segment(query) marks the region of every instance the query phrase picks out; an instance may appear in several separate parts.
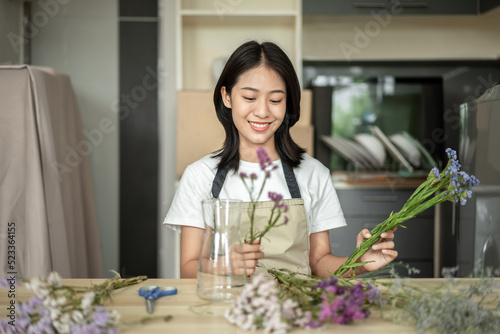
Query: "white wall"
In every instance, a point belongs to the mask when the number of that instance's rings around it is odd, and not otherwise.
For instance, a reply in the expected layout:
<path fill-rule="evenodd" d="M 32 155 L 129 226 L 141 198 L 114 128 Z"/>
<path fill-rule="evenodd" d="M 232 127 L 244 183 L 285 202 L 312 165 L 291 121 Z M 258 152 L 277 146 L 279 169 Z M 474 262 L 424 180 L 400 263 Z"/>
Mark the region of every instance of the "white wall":
<path fill-rule="evenodd" d="M 113 102 L 118 98 L 118 0 L 46 0 L 48 1 L 32 1 L 32 14 L 35 33 L 32 39 L 32 65 L 47 66 L 70 76 L 79 106 L 84 126 L 87 131 L 99 128 L 99 122 L 104 118 L 111 119 L 117 130 L 104 136 L 102 141 L 93 146 L 90 160 L 94 191 L 97 210 L 103 258 L 103 272 L 106 277 L 112 276 L 109 270 L 119 270 L 119 159 L 119 133 L 118 114 L 112 111 Z"/>

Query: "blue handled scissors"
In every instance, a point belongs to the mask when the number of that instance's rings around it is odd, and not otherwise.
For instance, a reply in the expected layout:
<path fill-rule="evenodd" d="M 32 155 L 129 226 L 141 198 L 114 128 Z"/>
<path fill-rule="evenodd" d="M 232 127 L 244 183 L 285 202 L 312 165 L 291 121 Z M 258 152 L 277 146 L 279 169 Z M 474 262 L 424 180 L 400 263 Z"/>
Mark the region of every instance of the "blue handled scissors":
<path fill-rule="evenodd" d="M 146 307 L 149 314 L 153 313 L 154 309 L 154 304 L 156 299 L 169 295 L 173 295 L 177 293 L 177 289 L 174 287 L 162 287 L 156 286 L 150 285 L 152 286 L 144 286 L 139 289 L 139 295 L 144 297 L 146 300 Z"/>

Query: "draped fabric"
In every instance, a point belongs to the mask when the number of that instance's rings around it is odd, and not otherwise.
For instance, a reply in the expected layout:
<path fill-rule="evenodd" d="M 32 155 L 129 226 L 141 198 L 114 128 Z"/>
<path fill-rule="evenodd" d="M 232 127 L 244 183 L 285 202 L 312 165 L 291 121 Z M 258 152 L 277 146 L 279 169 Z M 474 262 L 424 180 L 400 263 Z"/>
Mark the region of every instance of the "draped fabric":
<path fill-rule="evenodd" d="M 21 65 L 17 66 L 0 66 L 0 278 L 14 273 L 19 277 L 29 278 L 37 276 L 45 277 L 52 271 L 56 271 L 64 278 L 102 277 L 102 263 L 97 219 L 89 161 L 92 146 L 85 136 L 76 100 L 69 77 L 47 68 Z"/>

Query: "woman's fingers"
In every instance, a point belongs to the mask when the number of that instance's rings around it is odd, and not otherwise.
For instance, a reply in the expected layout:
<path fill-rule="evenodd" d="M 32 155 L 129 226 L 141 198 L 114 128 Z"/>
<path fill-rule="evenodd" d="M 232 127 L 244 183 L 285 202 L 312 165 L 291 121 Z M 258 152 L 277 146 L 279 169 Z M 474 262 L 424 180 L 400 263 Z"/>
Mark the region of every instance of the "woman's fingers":
<path fill-rule="evenodd" d="M 244 270 L 248 276 L 253 274 L 258 263 L 258 260 L 264 258 L 263 248 L 257 241 L 252 244 L 244 243 L 240 249 L 242 251 L 232 250 L 235 251 L 232 258 L 233 264 L 232 262 L 233 270 L 241 275 Z"/>
<path fill-rule="evenodd" d="M 375 250 L 394 249 L 395 245 L 396 244 L 392 241 L 384 241 L 386 242 L 381 242 L 377 243 L 371 247 Z"/>

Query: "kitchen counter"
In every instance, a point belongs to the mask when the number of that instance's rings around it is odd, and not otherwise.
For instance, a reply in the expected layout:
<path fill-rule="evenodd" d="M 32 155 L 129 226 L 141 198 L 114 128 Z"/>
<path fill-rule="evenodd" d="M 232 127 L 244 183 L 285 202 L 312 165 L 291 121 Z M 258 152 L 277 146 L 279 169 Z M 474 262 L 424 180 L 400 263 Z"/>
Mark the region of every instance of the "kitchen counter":
<path fill-rule="evenodd" d="M 393 190 L 397 189 L 406 190 L 415 190 L 420 184 L 426 180 L 427 173 L 420 173 L 415 176 L 409 177 L 403 177 L 397 173 L 389 172 L 381 173 L 359 172 L 332 172 L 332 179 L 336 189 L 388 189 Z"/>
<path fill-rule="evenodd" d="M 226 303 L 208 303 L 198 298 L 196 292 L 196 279 L 149 279 L 144 282 L 115 291 L 112 296 L 114 302 L 110 307 L 117 310 L 120 314 L 122 323 L 128 323 L 138 321 L 144 317 L 150 316 L 146 313 L 145 300 L 137 294 L 140 286 L 151 285 L 174 286 L 178 289 L 178 294 L 161 298 L 156 302 L 154 316 L 172 316 L 171 321 L 156 320 L 144 325 L 133 325 L 125 326 L 120 332 L 125 333 L 215 333 L 219 334 L 226 333 L 243 333 L 243 331 L 232 325 L 224 318 L 224 313 L 230 304 Z M 366 320 L 359 321 L 352 325 L 328 325 L 331 330 L 338 330 L 344 333 L 416 333 L 415 329 L 411 326 L 395 324 L 382 319 L 379 311 L 374 311 L 371 317 Z M 74 286 L 88 286 L 93 283 L 99 284 L 104 280 L 76 279 L 64 279 L 62 284 Z M 19 301 L 28 299 L 32 294 L 22 286 L 17 286 L 16 291 L 16 306 Z M 6 289 L 0 288 L 0 307 L 3 311 L 1 318 L 6 315 L 5 310 L 10 301 L 7 297 Z M 438 284 L 441 279 L 413 279 L 416 283 L 429 285 Z M 291 333 L 314 333 L 314 331 L 299 329 L 295 329 Z M 464 284 L 470 281 L 466 279 L 458 279 Z M 500 284 L 500 277 L 497 282 Z M 262 333 L 262 330 L 255 333 Z"/>

